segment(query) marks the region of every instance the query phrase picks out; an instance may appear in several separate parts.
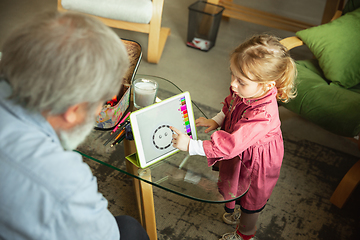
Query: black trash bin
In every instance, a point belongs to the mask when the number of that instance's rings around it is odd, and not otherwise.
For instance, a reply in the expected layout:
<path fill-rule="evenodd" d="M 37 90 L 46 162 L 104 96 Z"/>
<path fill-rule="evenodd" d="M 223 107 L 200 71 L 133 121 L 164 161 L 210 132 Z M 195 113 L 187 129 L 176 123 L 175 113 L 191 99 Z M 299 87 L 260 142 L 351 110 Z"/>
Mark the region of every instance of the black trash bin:
<path fill-rule="evenodd" d="M 209 51 L 215 44 L 218 31 L 221 20 L 224 7 L 206 2 L 207 1 L 197 1 L 188 7 L 189 11 L 188 32 L 186 45 L 190 47 L 198 49 L 204 51 Z"/>

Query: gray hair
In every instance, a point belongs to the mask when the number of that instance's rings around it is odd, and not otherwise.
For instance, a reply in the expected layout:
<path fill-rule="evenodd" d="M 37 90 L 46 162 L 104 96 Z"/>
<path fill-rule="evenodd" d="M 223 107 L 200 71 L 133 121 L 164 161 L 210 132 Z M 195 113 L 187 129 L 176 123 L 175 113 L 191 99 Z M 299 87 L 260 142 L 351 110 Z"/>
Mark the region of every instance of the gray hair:
<path fill-rule="evenodd" d="M 59 114 L 64 112 L 71 106 L 81 103 L 88 103 L 89 108 L 94 109 L 95 105 L 109 99 L 118 94 L 122 83 L 122 78 L 129 66 L 128 54 L 124 45 L 115 33 L 97 19 L 76 13 L 67 13 L 63 14 L 54 12 L 40 15 L 35 19 L 13 32 L 3 45 L 3 52 L 0 64 L 0 76 L 8 81 L 13 90 L 11 98 L 28 109 L 51 114 Z"/>

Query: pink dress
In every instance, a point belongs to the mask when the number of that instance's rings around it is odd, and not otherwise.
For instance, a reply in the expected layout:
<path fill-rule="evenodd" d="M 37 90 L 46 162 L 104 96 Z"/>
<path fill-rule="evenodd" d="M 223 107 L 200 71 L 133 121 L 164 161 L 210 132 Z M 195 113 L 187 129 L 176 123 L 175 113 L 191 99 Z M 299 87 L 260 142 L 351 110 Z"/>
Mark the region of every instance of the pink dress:
<path fill-rule="evenodd" d="M 230 90 L 231 94 L 226 99 L 222 110 L 226 116 L 220 130 L 213 133 L 211 139 L 203 142 L 204 151 L 208 159 L 208 165 L 211 166 L 219 161 L 219 176 L 218 185 L 220 193 L 224 196 L 224 199 L 230 199 L 238 195 L 244 187 L 243 179 L 251 177 L 251 182 L 250 187 L 247 193 L 239 200 L 242 207 L 248 210 L 259 210 L 266 204 L 279 177 L 284 151 L 282 135 L 280 127 L 280 122 L 276 97 L 277 93 L 276 88 L 273 88 L 263 97 L 256 99 L 243 99 L 236 95 Z M 233 201 L 225 204 L 230 209 L 235 208 L 235 202 Z M 242 160 L 248 171 L 240 165 Z"/>

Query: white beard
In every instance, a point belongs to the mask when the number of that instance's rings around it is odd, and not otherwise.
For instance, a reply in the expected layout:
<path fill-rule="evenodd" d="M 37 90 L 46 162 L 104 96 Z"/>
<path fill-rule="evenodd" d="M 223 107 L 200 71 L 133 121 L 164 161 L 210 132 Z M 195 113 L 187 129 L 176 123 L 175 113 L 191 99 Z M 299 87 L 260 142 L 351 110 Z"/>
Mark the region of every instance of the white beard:
<path fill-rule="evenodd" d="M 73 150 L 77 148 L 77 146 L 81 144 L 86 138 L 94 127 L 94 119 L 90 118 L 86 118 L 90 120 L 86 120 L 84 124 L 80 124 L 67 131 L 61 130 L 58 133 L 61 144 L 65 150 Z"/>

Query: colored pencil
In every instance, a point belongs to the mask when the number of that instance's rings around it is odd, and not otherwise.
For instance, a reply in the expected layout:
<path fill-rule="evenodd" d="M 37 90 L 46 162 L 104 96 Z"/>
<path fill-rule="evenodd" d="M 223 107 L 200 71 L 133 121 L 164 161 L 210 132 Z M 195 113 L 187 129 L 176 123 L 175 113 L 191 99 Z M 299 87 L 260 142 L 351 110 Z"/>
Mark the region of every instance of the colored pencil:
<path fill-rule="evenodd" d="M 104 143 L 104 147 L 105 146 L 110 143 L 110 142 L 116 138 L 116 136 L 119 136 L 115 134 L 116 135 L 110 135 L 110 136 L 106 142 Z M 130 123 L 130 122 L 131 121 L 127 120 L 126 121 L 122 123 L 118 129 L 120 129 L 120 133 L 124 128 L 125 127 Z"/>
<path fill-rule="evenodd" d="M 116 138 L 111 146 L 111 147 L 117 144 L 122 141 L 126 134 L 126 129 L 129 124 L 130 126 L 130 121 L 126 121 L 124 124 L 124 126 L 122 126 L 121 130 L 122 128 L 122 130 L 120 134 L 117 136 L 121 135 L 120 140 L 117 139 L 119 139 L 118 137 Z"/>
<path fill-rule="evenodd" d="M 119 123 L 112 131 L 110 134 L 111 135 L 116 132 L 116 131 L 120 126 L 123 122 L 127 120 L 131 112 L 128 112 L 125 116 Z"/>
<path fill-rule="evenodd" d="M 111 148 L 112 147 L 118 144 L 124 139 L 125 139 L 126 135 L 125 137 L 125 133 L 121 138 L 115 141 L 111 144 Z"/>
<path fill-rule="evenodd" d="M 125 128 L 124 127 L 116 137 L 114 140 L 115 141 L 121 137 L 125 132 Z"/>

